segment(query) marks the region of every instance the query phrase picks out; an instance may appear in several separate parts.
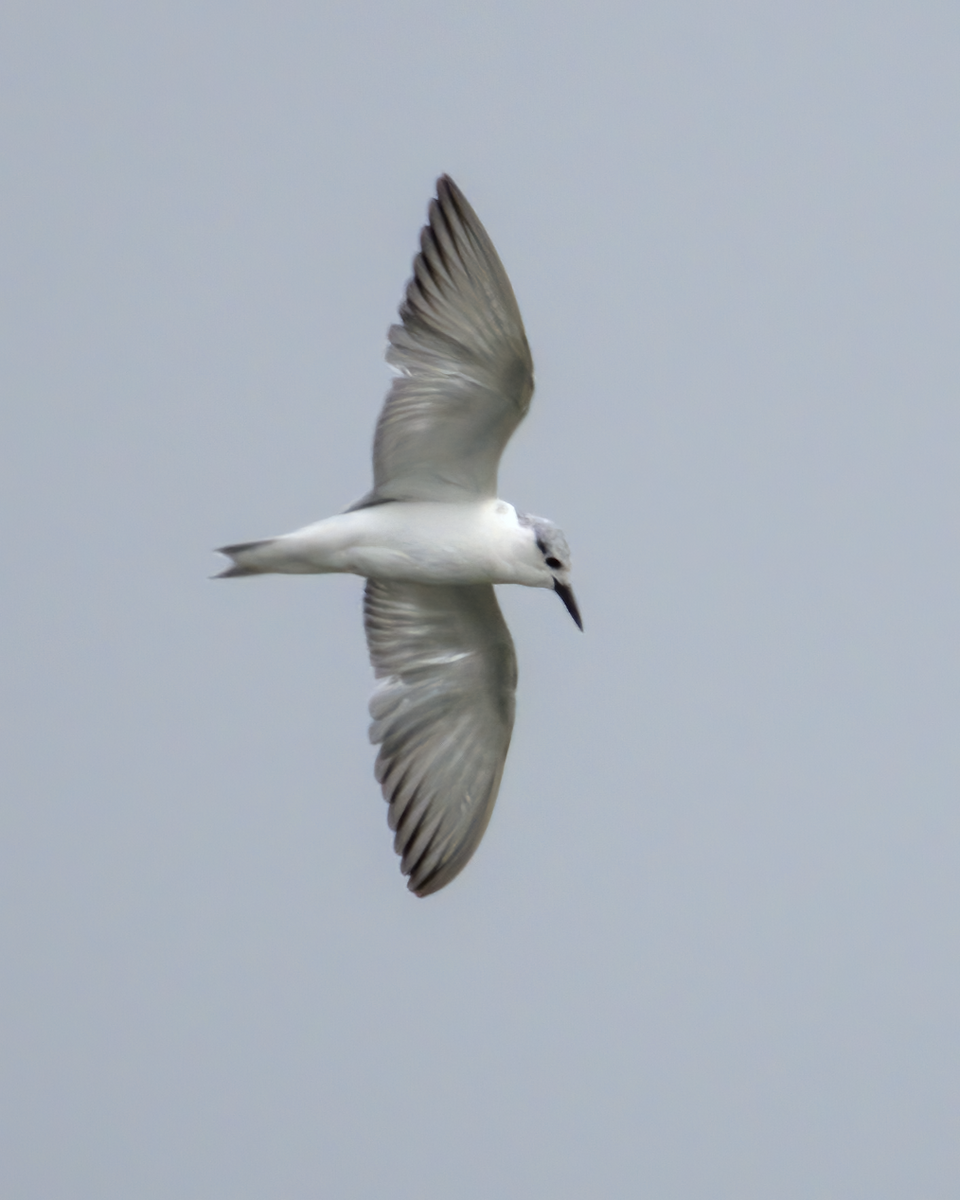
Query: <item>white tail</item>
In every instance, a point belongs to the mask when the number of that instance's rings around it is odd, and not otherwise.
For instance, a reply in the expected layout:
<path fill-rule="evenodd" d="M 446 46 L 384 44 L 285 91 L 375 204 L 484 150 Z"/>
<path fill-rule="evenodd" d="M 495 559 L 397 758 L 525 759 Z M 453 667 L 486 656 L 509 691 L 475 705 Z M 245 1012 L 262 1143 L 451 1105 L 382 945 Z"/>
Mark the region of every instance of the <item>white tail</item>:
<path fill-rule="evenodd" d="M 269 555 L 263 553 L 264 549 L 271 546 L 278 539 L 267 539 L 258 541 L 236 544 L 219 548 L 217 552 L 231 558 L 232 564 L 227 568 L 213 577 L 215 578 L 228 578 L 267 573 L 272 569 L 269 563 Z"/>

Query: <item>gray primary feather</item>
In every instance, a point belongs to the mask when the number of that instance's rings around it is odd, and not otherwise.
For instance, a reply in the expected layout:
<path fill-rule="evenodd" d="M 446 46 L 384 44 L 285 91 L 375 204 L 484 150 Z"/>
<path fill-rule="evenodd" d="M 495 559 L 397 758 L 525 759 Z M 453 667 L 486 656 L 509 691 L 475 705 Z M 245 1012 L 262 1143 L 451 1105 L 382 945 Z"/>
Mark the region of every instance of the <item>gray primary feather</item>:
<path fill-rule="evenodd" d="M 497 795 L 513 727 L 517 670 L 512 640 L 491 585 L 453 586 L 411 584 L 370 580 L 366 584 L 364 618 L 370 655 L 379 683 L 370 702 L 370 741 L 381 746 L 375 772 L 389 806 L 389 820 L 410 890 L 423 897 L 450 882 L 466 865 L 484 835 Z"/>
<path fill-rule="evenodd" d="M 374 489 L 356 508 L 386 500 L 458 501 L 497 496 L 497 465 L 507 441 L 528 410 L 533 391 L 533 365 L 517 302 L 496 250 L 471 206 L 451 179 L 440 177 L 410 281 L 400 308 L 401 324 L 390 327 L 387 360 L 399 371 L 381 413 L 374 440 Z"/>

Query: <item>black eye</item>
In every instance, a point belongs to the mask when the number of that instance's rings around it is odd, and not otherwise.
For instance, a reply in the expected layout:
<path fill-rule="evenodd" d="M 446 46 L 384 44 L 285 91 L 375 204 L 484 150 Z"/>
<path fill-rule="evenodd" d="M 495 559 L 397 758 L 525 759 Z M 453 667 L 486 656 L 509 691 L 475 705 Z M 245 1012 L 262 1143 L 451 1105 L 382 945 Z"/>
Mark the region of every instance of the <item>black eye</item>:
<path fill-rule="evenodd" d="M 546 565 L 552 569 L 558 569 L 562 567 L 562 563 L 556 557 L 550 556 L 545 559 Z"/>

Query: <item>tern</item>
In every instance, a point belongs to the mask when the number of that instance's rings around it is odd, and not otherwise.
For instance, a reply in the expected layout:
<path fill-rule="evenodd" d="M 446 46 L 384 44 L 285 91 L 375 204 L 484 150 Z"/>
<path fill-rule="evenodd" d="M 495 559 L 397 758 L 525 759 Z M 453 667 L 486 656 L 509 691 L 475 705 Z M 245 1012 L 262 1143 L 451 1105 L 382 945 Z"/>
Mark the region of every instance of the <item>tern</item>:
<path fill-rule="evenodd" d="M 514 722 L 517 669 L 514 646 L 494 593 L 494 584 L 517 584 L 555 591 L 580 629 L 584 628 L 570 583 L 571 555 L 562 531 L 548 519 L 521 513 L 497 496 L 498 464 L 507 441 L 529 409 L 534 387 L 532 360 L 515 294 L 491 240 L 460 188 L 446 175 L 439 178 L 396 323 L 390 328 L 387 360 L 396 373 L 376 426 L 373 449 L 373 489 L 342 513 L 281 536 L 220 548 L 232 563 L 217 579 L 264 574 L 352 573 L 365 578 L 364 621 L 370 657 L 378 682 L 370 702 L 370 741 L 380 747 L 375 768 L 409 889 L 420 897 L 439 891 L 458 875 L 473 855 L 487 827 L 499 789 Z"/>

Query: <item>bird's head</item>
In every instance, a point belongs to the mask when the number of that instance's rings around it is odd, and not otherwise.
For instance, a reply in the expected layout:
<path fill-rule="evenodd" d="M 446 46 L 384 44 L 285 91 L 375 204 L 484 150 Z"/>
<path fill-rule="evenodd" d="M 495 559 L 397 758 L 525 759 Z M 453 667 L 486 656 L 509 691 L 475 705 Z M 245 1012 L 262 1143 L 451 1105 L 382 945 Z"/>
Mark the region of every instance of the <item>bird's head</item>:
<path fill-rule="evenodd" d="M 541 517 L 517 513 L 520 524 L 529 528 L 533 536 L 536 548 L 538 567 L 542 567 L 543 581 L 540 586 L 551 587 L 559 596 L 578 627 L 583 631 L 583 624 L 570 582 L 571 560 L 569 548 L 563 533 L 553 522 Z"/>

